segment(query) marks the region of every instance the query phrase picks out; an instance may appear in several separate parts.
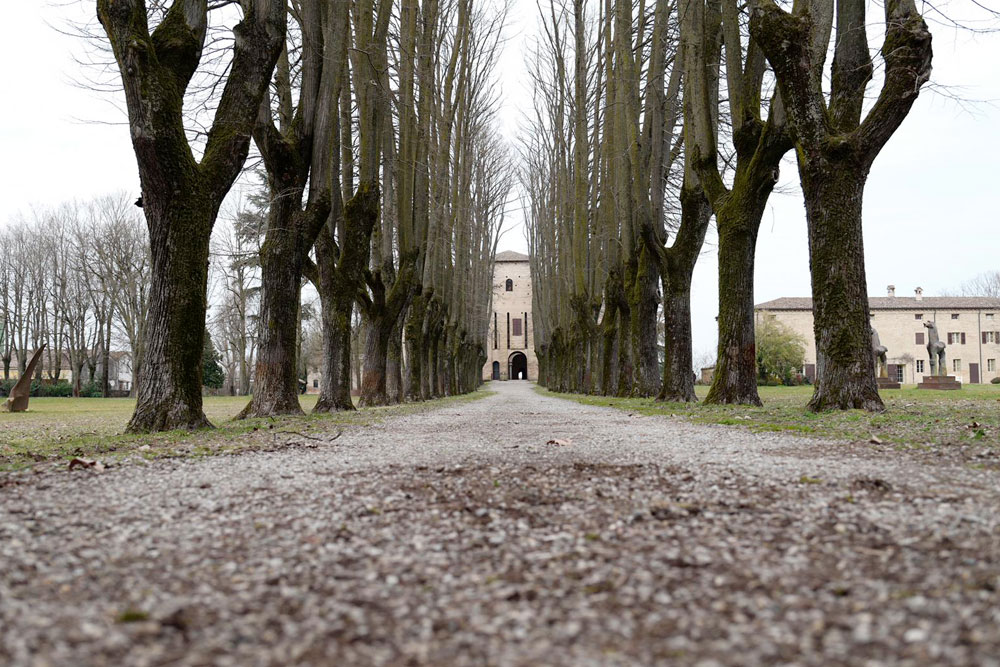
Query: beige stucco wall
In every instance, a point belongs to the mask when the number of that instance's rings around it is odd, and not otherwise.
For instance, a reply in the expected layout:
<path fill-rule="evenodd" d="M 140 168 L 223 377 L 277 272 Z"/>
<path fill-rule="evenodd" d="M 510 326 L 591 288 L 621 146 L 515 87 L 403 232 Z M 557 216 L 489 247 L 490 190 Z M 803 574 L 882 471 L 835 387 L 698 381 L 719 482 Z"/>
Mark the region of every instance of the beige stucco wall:
<path fill-rule="evenodd" d="M 956 376 L 961 382 L 970 382 L 970 364 L 979 364 L 980 382 L 987 383 L 999 376 L 998 369 L 1000 362 L 1000 342 L 982 342 L 982 332 L 995 332 L 993 340 L 1000 340 L 1000 312 L 971 309 L 938 310 L 917 308 L 906 310 L 873 309 L 872 325 L 879 334 L 880 341 L 887 349 L 887 363 L 904 366 L 903 383 L 910 384 L 920 382 L 923 375 L 930 375 L 929 357 L 926 349 L 927 329 L 921 324 L 925 321 L 936 321 L 941 340 L 948 343 L 948 332 L 966 333 L 965 344 L 951 342 L 946 349 L 948 374 Z M 757 319 L 771 316 L 803 337 L 806 342 L 806 364 L 816 364 L 812 311 L 803 310 L 757 310 Z M 924 333 L 922 345 L 916 342 L 916 333 Z M 922 369 L 917 365 L 922 360 Z M 957 359 L 959 368 L 954 367 Z"/>
<path fill-rule="evenodd" d="M 488 361 L 483 368 L 483 380 L 492 379 L 493 362 L 499 362 L 501 380 L 509 380 L 509 360 L 515 352 L 522 352 L 527 358 L 528 379 L 534 381 L 538 376 L 538 365 L 534 350 L 534 333 L 531 321 L 532 290 L 529 263 L 525 261 L 497 261 L 495 265 L 492 301 L 487 342 Z M 520 336 L 513 336 L 513 322 L 515 318 L 522 319 L 522 331 Z M 506 279 L 513 280 L 513 289 L 510 293 L 505 290 Z M 509 341 L 508 345 L 508 315 L 511 323 Z"/>

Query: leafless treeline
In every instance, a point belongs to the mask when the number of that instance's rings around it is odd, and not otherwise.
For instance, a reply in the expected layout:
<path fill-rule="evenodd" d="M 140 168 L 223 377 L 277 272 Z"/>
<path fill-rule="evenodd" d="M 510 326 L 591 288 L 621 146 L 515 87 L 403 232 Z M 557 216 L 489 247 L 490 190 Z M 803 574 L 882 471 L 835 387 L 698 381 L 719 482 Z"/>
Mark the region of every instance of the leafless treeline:
<path fill-rule="evenodd" d="M 139 431 L 208 425 L 201 407 L 201 361 L 212 232 L 223 199 L 243 168 L 252 142 L 259 151 L 267 179 L 267 206 L 258 253 L 260 293 L 245 289 L 244 263 L 228 264 L 222 290 L 224 305 L 214 325 L 226 332 L 223 349 L 233 350 L 233 368 L 244 387 L 253 375 L 253 396 L 244 416 L 297 413 L 302 341 L 300 296 L 303 278 L 312 282 L 320 298 L 323 366 L 318 411 L 354 409 L 350 393 L 356 314 L 360 312 L 363 359 L 361 403 L 369 405 L 469 391 L 478 385 L 483 358 L 493 256 L 511 182 L 509 156 L 495 129 L 496 97 L 493 72 L 505 9 L 461 0 L 375 2 L 371 0 L 293 0 L 287 3 L 257 0 L 213 4 L 200 1 L 97 0 L 98 17 L 120 74 L 142 186 L 142 203 L 149 231 L 152 271 L 143 374 L 138 377 L 138 405 L 128 428 Z"/>
<path fill-rule="evenodd" d="M 788 12 L 770 0 L 659 0 L 643 1 L 553 0 L 539 4 L 544 30 L 530 61 L 536 103 L 524 149 L 522 177 L 528 200 L 536 340 L 543 384 L 565 390 L 694 401 L 690 317 L 690 280 L 712 215 L 719 230 L 719 359 L 708 401 L 758 404 L 753 325 L 754 254 L 758 229 L 783 156 L 794 147 L 806 202 L 819 377 L 811 408 L 880 408 L 870 343 L 861 225 L 861 201 L 870 165 L 906 116 L 930 70 L 930 33 L 912 0 L 887 0 L 884 4 L 885 41 L 880 50 L 868 42 L 865 0 L 794 0 Z M 881 87 L 874 102 L 865 100 L 874 73 L 873 51 L 880 60 Z M 655 331 L 658 312 L 663 316 L 664 359 L 658 359 Z M 826 76 L 828 50 L 835 55 Z"/>
<path fill-rule="evenodd" d="M 12 367 L 23 373 L 30 353 L 44 344 L 46 348 L 37 375 L 51 380 L 68 379 L 63 371 L 71 371 L 74 395 L 78 395 L 83 380 L 97 382 L 106 396 L 111 389 L 121 389 L 112 373 L 122 360 L 110 358 L 113 349 L 126 349 L 130 377 L 142 371 L 145 318 L 149 300 L 150 262 L 145 226 L 130 198 L 122 194 L 101 197 L 85 203 L 69 202 L 54 210 L 34 212 L 32 218 L 16 220 L 0 232 L 0 323 L 4 328 L 0 340 L 0 359 L 3 365 L 3 379 L 9 379 Z"/>

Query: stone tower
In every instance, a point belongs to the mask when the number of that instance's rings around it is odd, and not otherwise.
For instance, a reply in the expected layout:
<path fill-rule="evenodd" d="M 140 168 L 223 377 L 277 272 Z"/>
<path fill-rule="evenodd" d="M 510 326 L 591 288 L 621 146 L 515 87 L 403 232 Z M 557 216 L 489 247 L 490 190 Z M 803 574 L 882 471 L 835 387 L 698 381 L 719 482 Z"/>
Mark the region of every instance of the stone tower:
<path fill-rule="evenodd" d="M 492 306 L 487 343 L 488 360 L 483 369 L 483 380 L 506 380 L 511 379 L 537 380 L 538 366 L 534 348 L 534 333 L 531 325 L 532 289 L 528 256 L 512 251 L 505 251 L 497 254 L 494 268 Z"/>

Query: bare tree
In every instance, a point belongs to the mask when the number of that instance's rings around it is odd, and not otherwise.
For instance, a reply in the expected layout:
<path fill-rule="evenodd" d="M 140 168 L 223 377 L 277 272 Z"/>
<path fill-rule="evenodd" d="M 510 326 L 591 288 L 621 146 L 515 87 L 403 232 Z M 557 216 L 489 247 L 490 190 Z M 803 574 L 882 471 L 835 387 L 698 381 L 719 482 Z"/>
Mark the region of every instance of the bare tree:
<path fill-rule="evenodd" d="M 972 296 L 1000 298 L 1000 271 L 990 271 L 981 274 L 963 283 L 959 290 L 962 296 Z"/>
<path fill-rule="evenodd" d="M 879 53 L 884 61 L 884 82 L 875 102 L 864 115 L 865 94 L 874 70 L 866 28 L 866 0 L 796 0 L 790 13 L 783 10 L 772 0 L 759 0 L 752 13 L 750 30 L 773 68 L 795 146 L 807 215 L 817 360 L 817 386 L 808 407 L 813 410 L 859 408 L 878 412 L 884 409 L 875 381 L 875 366 L 870 342 L 862 227 L 862 205 L 865 184 L 874 159 L 907 116 L 931 70 L 931 35 L 913 0 L 886 0 L 884 7 L 885 40 Z M 822 82 L 835 5 L 836 27 L 829 97 L 824 93 Z"/>
<path fill-rule="evenodd" d="M 97 0 L 97 14 L 113 49 L 124 89 L 132 138 L 142 185 L 142 204 L 148 224 L 152 263 L 152 283 L 143 374 L 139 378 L 137 407 L 127 429 L 133 432 L 211 426 L 202 411 L 201 376 L 210 234 L 220 206 L 246 159 L 255 117 L 283 43 L 285 32 L 285 3 L 271 0 L 240 0 L 243 17 L 233 28 L 232 61 L 199 162 L 184 131 L 183 98 L 202 58 L 208 22 L 209 4 L 204 0 L 173 0 L 160 21 L 151 31 L 145 0 Z"/>

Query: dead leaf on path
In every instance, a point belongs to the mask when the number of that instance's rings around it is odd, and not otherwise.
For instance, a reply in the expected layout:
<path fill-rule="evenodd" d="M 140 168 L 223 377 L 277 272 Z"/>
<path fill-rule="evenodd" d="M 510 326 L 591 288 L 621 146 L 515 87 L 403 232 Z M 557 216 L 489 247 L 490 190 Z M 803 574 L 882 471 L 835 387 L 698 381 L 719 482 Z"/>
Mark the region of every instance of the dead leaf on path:
<path fill-rule="evenodd" d="M 882 444 L 883 441 L 881 439 L 874 435 L 873 434 L 870 438 L 870 444 Z"/>
<path fill-rule="evenodd" d="M 77 457 L 72 459 L 69 464 L 69 470 L 79 467 L 82 468 L 89 468 L 99 472 L 104 470 L 105 467 L 100 461 L 81 458 Z"/>
<path fill-rule="evenodd" d="M 548 445 L 567 446 L 572 444 L 572 440 L 565 440 L 553 438 L 553 439 L 548 440 L 546 444 Z"/>
<path fill-rule="evenodd" d="M 978 429 L 982 426 L 977 421 L 972 421 L 971 424 L 970 424 L 965 427 L 971 430 Z"/>

